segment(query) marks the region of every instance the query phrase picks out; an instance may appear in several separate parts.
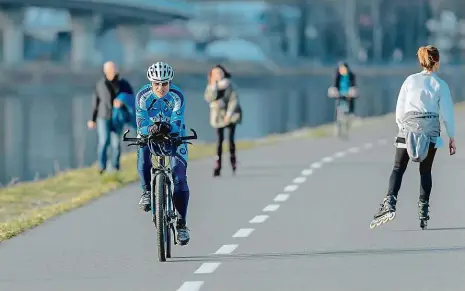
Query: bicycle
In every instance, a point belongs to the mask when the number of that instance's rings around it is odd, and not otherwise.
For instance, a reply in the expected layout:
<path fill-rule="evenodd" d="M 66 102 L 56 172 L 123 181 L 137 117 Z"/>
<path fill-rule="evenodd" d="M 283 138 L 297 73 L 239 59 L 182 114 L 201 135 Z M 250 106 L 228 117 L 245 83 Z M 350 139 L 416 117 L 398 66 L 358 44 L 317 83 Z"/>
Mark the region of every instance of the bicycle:
<path fill-rule="evenodd" d="M 166 159 L 170 157 L 169 155 L 157 155 L 154 148 L 157 144 L 162 146 L 167 145 L 175 151 L 178 146 L 182 144 L 193 144 L 187 141 L 197 139 L 197 134 L 195 130 L 189 129 L 193 132 L 193 136 L 179 136 L 179 134 L 163 134 L 144 136 L 133 138 L 126 137 L 130 131 L 129 129 L 124 132 L 122 140 L 133 142 L 127 145 L 130 146 L 134 145 L 141 146 L 148 145 L 150 152 L 157 157 L 158 166 L 151 169 L 151 184 L 150 182 L 152 220 L 157 230 L 157 236 L 158 258 L 160 262 L 166 261 L 166 258 L 171 258 L 171 233 L 173 236 L 174 245 L 177 245 L 176 233 L 174 225 L 177 219 L 173 198 L 171 170 L 167 165 Z"/>
<path fill-rule="evenodd" d="M 340 96 L 340 95 L 336 87 L 330 87 L 328 90 L 328 98 L 336 98 L 338 102 L 336 106 L 336 125 L 335 123 L 336 136 L 340 138 L 348 138 L 348 135 L 350 126 L 349 107 L 348 99 L 357 97 L 356 89 L 352 87 L 349 89 L 349 93 L 345 96 Z"/>

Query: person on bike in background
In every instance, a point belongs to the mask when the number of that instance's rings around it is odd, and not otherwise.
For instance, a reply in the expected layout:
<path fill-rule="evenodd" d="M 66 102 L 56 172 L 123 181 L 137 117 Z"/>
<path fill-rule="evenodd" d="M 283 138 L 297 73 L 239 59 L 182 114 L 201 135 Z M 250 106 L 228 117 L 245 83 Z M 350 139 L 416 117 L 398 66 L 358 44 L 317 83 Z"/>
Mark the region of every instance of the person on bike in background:
<path fill-rule="evenodd" d="M 339 97 L 337 100 L 338 103 L 335 105 L 338 105 L 340 99 L 347 99 L 349 110 L 348 114 L 353 116 L 355 109 L 355 98 L 357 94 L 356 82 L 356 78 L 354 73 L 350 69 L 346 62 L 340 62 L 338 65 L 333 85 L 330 89 L 330 93 L 331 91 L 333 95 L 337 92 Z"/>
<path fill-rule="evenodd" d="M 149 67 L 147 71 L 147 79 L 151 82 L 141 87 L 136 96 L 136 108 L 137 130 L 138 135 L 149 135 L 178 133 L 183 137 L 185 134 L 185 124 L 184 120 L 185 102 L 185 97 L 180 88 L 171 83 L 174 76 L 174 70 L 169 64 L 162 62 L 156 62 Z M 176 227 L 178 233 L 177 237 L 180 244 L 185 246 L 189 241 L 189 231 L 186 225 L 186 218 L 188 205 L 190 194 L 187 178 L 188 154 L 188 149 L 186 144 L 182 144 L 176 148 L 169 148 L 162 146 L 155 146 L 158 155 L 171 155 L 170 163 L 174 185 L 173 198 L 176 209 L 179 215 Z M 151 199 L 150 186 L 152 162 L 150 148 L 146 145 L 138 148 L 137 155 L 137 167 L 140 179 L 142 189 L 142 193 L 139 204 L 142 209 L 147 212 L 151 210 Z"/>

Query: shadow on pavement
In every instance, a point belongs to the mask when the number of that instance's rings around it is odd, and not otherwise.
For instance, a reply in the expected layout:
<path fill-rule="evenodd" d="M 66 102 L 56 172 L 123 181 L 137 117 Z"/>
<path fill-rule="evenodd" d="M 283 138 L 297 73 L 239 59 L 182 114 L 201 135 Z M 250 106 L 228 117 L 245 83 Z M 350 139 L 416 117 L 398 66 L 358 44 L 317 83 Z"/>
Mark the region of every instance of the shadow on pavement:
<path fill-rule="evenodd" d="M 326 256 L 330 257 L 339 256 L 359 256 L 382 255 L 394 255 L 413 254 L 411 255 L 451 252 L 465 252 L 465 245 L 463 246 L 439 247 L 416 248 L 378 249 L 343 250 L 313 251 L 294 252 L 272 253 L 243 254 L 229 255 L 194 256 L 188 257 L 174 257 L 168 261 L 171 262 L 183 262 L 206 261 L 221 261 L 250 260 L 273 259 L 303 259 L 320 256 Z"/>

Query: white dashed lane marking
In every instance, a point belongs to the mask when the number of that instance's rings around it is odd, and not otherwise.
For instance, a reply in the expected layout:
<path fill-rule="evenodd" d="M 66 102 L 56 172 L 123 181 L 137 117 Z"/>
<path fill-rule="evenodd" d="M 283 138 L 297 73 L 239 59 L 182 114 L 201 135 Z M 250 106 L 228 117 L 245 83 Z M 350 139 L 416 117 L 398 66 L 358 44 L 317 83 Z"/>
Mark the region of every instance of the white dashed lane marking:
<path fill-rule="evenodd" d="M 274 199 L 275 202 L 282 202 L 286 201 L 289 197 L 291 195 L 287 194 L 278 194 Z"/>
<path fill-rule="evenodd" d="M 242 238 L 247 237 L 255 230 L 252 228 L 241 228 L 232 236 L 235 238 Z"/>
<path fill-rule="evenodd" d="M 294 179 L 293 182 L 293 183 L 298 184 L 304 183 L 305 182 L 307 178 L 305 177 L 298 177 Z"/>
<path fill-rule="evenodd" d="M 204 263 L 193 273 L 198 274 L 207 274 L 212 273 L 219 267 L 220 263 L 218 262 L 210 262 L 208 263 Z"/>
<path fill-rule="evenodd" d="M 290 198 L 291 192 L 295 192 L 299 188 L 298 184 L 302 184 L 307 181 L 307 177 L 313 174 L 314 170 L 322 167 L 324 163 L 331 163 L 337 158 L 342 158 L 351 153 L 358 153 L 362 149 L 371 149 L 375 144 L 371 142 L 363 143 L 363 147 L 353 147 L 349 148 L 345 151 L 340 151 L 331 156 L 327 156 L 321 159 L 321 162 L 315 162 L 310 165 L 310 167 L 301 171 L 301 175 L 293 179 L 292 184 L 288 185 L 284 188 L 284 192 L 288 192 L 279 194 L 272 200 L 275 202 L 285 202 Z M 221 262 L 208 262 L 203 264 L 193 273 L 198 274 L 212 274 L 220 266 Z M 177 291 L 198 291 L 204 283 L 204 281 L 185 281 Z M 225 244 L 218 249 L 214 254 L 223 255 L 230 255 L 239 245 L 237 244 Z M 231 237 L 236 238 L 248 238 L 255 229 L 253 228 L 241 228 Z M 265 222 L 270 217 L 267 215 L 257 215 L 248 222 L 251 224 L 257 224 Z M 270 204 L 261 210 L 264 212 L 272 212 L 276 211 L 280 208 L 280 204 Z M 387 143 L 387 139 L 381 139 L 376 142 L 382 145 Z"/>
<path fill-rule="evenodd" d="M 313 163 L 309 166 L 312 168 L 317 169 L 322 167 L 322 164 L 318 162 L 314 162 L 316 163 Z"/>
<path fill-rule="evenodd" d="M 344 152 L 337 152 L 334 156 L 337 158 L 341 158 L 345 156 L 347 154 Z"/>
<path fill-rule="evenodd" d="M 329 163 L 333 161 L 333 157 L 325 157 L 321 160 L 324 161 L 322 162 Z"/>
<path fill-rule="evenodd" d="M 281 206 L 278 204 L 269 204 L 271 205 L 267 205 L 263 210 L 265 212 L 272 212 L 278 210 L 278 208 Z"/>
<path fill-rule="evenodd" d="M 355 147 L 353 147 L 349 149 L 349 152 L 354 153 L 355 153 L 359 152 L 359 148 Z"/>
<path fill-rule="evenodd" d="M 200 290 L 200 289 L 204 282 L 202 281 L 187 281 L 183 283 L 179 289 L 176 290 L 178 291 L 196 291 Z"/>
<path fill-rule="evenodd" d="M 285 187 L 284 190 L 286 192 L 293 192 L 297 190 L 298 189 L 298 185 L 289 185 Z"/>
<path fill-rule="evenodd" d="M 311 169 L 304 169 L 301 173 L 302 175 L 307 176 L 311 175 L 313 172 L 313 170 Z"/>
<path fill-rule="evenodd" d="M 262 223 L 266 221 L 269 217 L 268 215 L 259 215 L 255 216 L 251 221 L 250 219 L 249 223 L 257 224 L 255 223 Z"/>
<path fill-rule="evenodd" d="M 364 147 L 367 149 L 369 149 L 373 147 L 373 144 L 371 143 L 365 143 Z"/>
<path fill-rule="evenodd" d="M 238 246 L 237 244 L 227 244 L 229 245 L 224 245 L 219 248 L 215 253 L 216 254 L 229 254 L 233 252 Z"/>

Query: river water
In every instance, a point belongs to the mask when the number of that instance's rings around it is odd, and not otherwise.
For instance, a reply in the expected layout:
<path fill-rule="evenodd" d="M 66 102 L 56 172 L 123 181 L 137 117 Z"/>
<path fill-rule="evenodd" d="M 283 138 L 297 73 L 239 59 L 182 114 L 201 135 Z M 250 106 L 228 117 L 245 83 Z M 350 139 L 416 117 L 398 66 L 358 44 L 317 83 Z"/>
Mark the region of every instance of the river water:
<path fill-rule="evenodd" d="M 53 78 L 42 78 L 40 82 L 35 81 L 18 86 L 2 83 L 4 93 L 0 98 L 0 183 L 4 185 L 13 179 L 24 180 L 47 177 L 59 170 L 90 165 L 96 161 L 96 132 L 87 129 L 86 123 L 90 116 L 91 96 L 95 80 L 80 79 L 63 76 L 58 80 Z M 334 119 L 334 102 L 326 97 L 327 88 L 332 84 L 332 74 L 315 74 L 307 76 L 293 76 L 279 77 L 275 76 L 235 77 L 235 81 L 239 88 L 240 99 L 244 113 L 243 122 L 237 130 L 237 139 L 259 138 L 274 133 L 281 133 L 308 126 L 314 126 L 330 122 Z M 357 75 L 360 97 L 356 105 L 356 114 L 363 117 L 383 114 L 394 111 L 398 91 L 406 75 L 417 70 L 413 68 L 402 73 L 392 74 L 383 74 L 366 71 Z M 208 125 L 209 113 L 208 104 L 202 99 L 206 76 L 198 75 L 178 75 L 175 83 L 182 88 L 187 99 L 186 119 L 187 127 L 196 129 L 201 141 L 214 141 L 214 130 Z M 453 71 L 443 75 L 449 84 L 456 101 L 462 100 L 462 80 L 457 72 Z M 127 76 L 136 90 L 144 81 L 143 75 L 133 76 Z"/>

